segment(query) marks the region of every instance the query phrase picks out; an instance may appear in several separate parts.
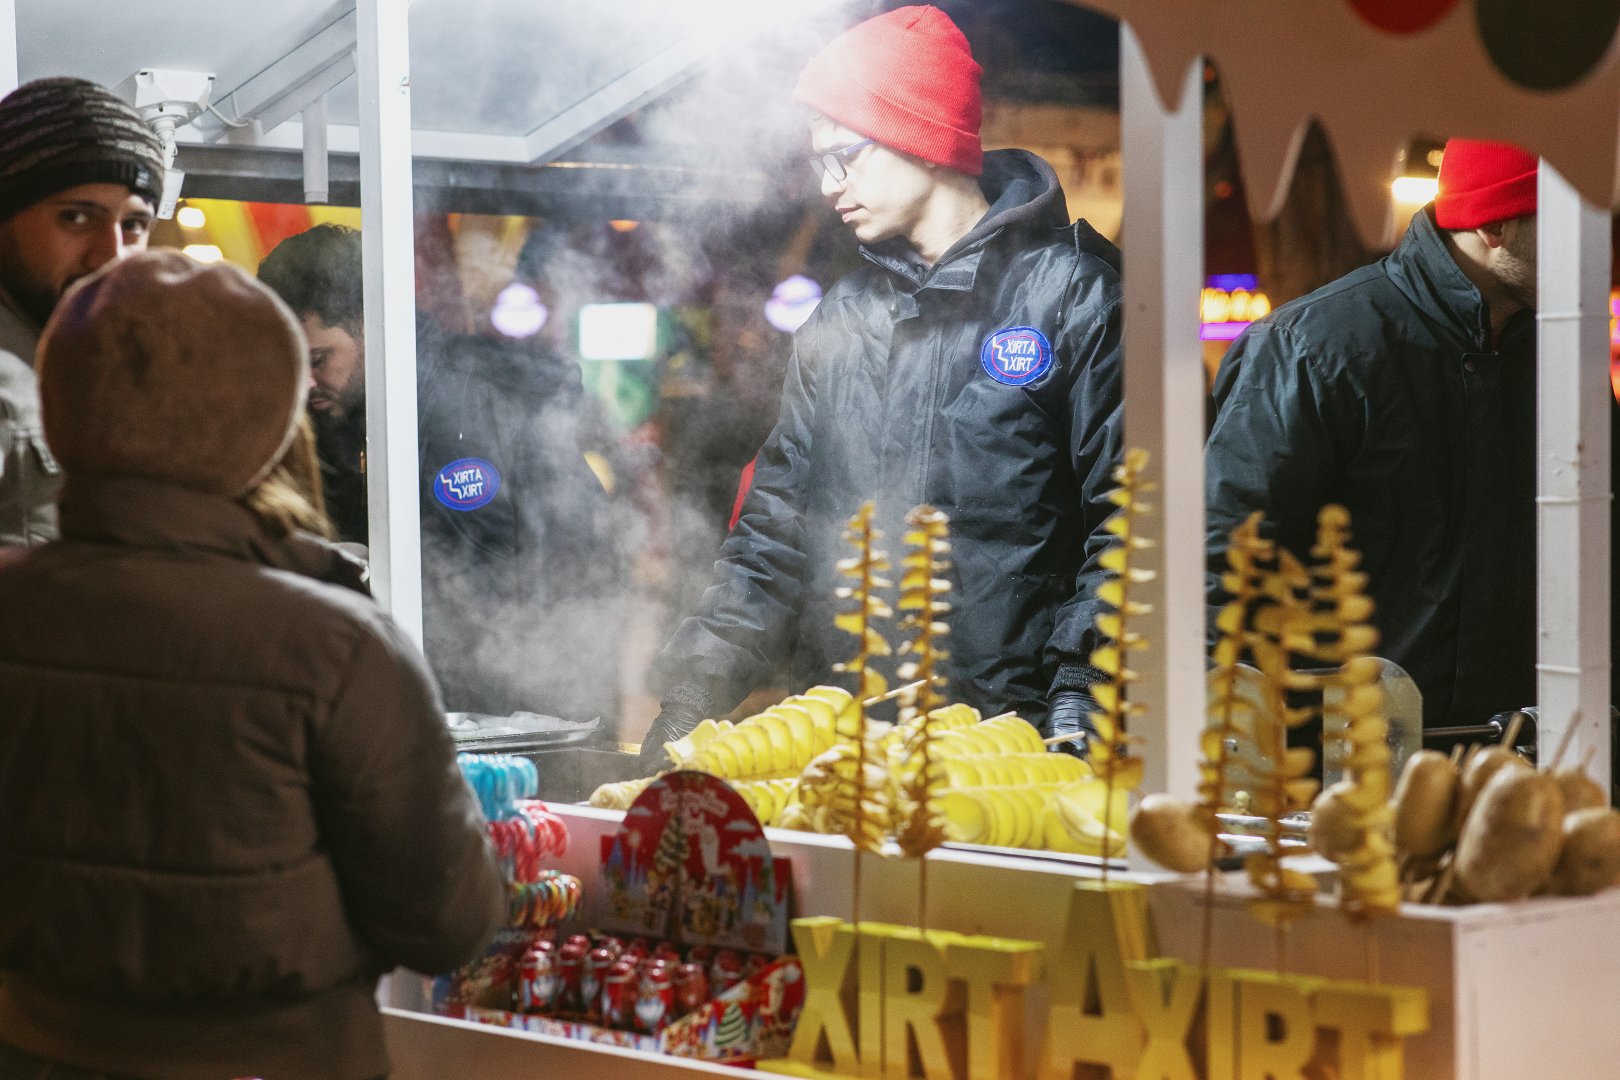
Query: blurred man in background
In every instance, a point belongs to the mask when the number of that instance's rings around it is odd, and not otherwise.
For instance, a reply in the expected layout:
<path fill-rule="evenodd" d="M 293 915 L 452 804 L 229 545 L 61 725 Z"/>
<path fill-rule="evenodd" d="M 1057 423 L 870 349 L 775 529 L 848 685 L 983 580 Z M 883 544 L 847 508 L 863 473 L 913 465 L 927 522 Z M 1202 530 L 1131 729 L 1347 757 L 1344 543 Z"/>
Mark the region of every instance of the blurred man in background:
<path fill-rule="evenodd" d="M 321 224 L 278 245 L 262 262 L 258 274 L 297 313 L 309 344 L 310 380 L 307 410 L 316 438 L 327 510 L 339 541 L 365 545 L 368 527 L 365 476 L 365 384 L 363 288 L 358 232 L 341 226 Z"/>
<path fill-rule="evenodd" d="M 137 112 L 104 88 L 80 79 L 50 77 L 23 85 L 0 101 L 0 545 L 39 543 L 57 536 L 55 499 L 62 477 L 42 435 L 34 360 L 41 330 L 68 286 L 100 267 L 146 248 L 155 205 L 161 195 L 165 170 L 161 142 Z"/>
<path fill-rule="evenodd" d="M 539 345 L 446 332 L 419 315 L 417 350 L 418 434 L 425 649 L 450 710 L 504 715 L 519 710 L 554 713 L 568 719 L 616 718 L 620 566 L 604 490 L 581 454 L 578 421 L 582 392 L 577 364 Z M 310 406 L 326 480 L 328 509 L 342 540 L 366 539 L 365 360 L 360 233 L 344 227 L 324 224 L 282 242 L 264 259 L 258 274 L 298 314 L 310 344 Z"/>
<path fill-rule="evenodd" d="M 1210 603 L 1225 602 L 1220 583 L 1230 531 L 1256 510 L 1264 513 L 1263 534 L 1308 560 L 1320 507 L 1337 502 L 1351 511 L 1353 543 L 1363 554 L 1382 655 L 1405 668 L 1421 690 L 1425 726 L 1473 724 L 1535 701 L 1536 287 L 1537 158 L 1512 146 L 1454 138 L 1443 153 L 1437 199 L 1416 214 L 1394 253 L 1270 314 L 1237 339 L 1222 363 L 1215 387 L 1216 418 L 1206 449 Z"/>

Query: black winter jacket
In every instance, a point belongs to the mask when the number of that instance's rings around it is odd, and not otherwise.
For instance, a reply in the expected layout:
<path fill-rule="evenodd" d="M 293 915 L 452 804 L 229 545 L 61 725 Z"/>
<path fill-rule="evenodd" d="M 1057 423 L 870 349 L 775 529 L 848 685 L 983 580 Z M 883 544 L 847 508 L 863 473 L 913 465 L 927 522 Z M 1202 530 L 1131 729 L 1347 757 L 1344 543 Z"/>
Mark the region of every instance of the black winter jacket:
<path fill-rule="evenodd" d="M 449 708 L 503 714 L 522 708 L 579 720 L 615 717 L 621 622 L 621 557 L 606 492 L 583 458 L 579 422 L 585 401 L 577 362 L 543 347 L 457 335 L 423 348 L 419 376 L 419 451 L 425 648 Z"/>
<path fill-rule="evenodd" d="M 655 664 L 654 679 L 666 700 L 703 715 L 724 714 L 787 660 L 795 687 L 828 679 L 832 665 L 851 656 L 853 638 L 834 627 L 837 560 L 851 553 L 839 534 L 864 500 L 875 500 L 890 556 L 900 556 L 905 511 L 929 502 L 949 515 L 954 569 L 948 674 L 951 696 L 988 712 L 1012 709 L 1041 724 L 1053 689 L 1086 685 L 1096 609 L 1090 585 L 1107 535 L 1101 532 L 1120 436 L 1120 284 L 1118 251 L 1082 221 L 1069 225 L 1061 188 L 1047 163 L 1021 150 L 986 154 L 982 184 L 991 209 L 933 268 L 922 265 L 902 242 L 861 249 L 870 265 L 837 283 L 797 335 L 777 426 L 759 455 L 752 489 L 697 613 L 683 621 Z"/>
<path fill-rule="evenodd" d="M 1513 317 L 1493 344 L 1486 302 L 1450 256 L 1429 211 L 1417 213 L 1401 245 L 1389 256 L 1276 311 L 1241 336 L 1224 359 L 1215 387 L 1217 415 L 1206 451 L 1210 601 L 1216 606 L 1225 598 L 1218 584 L 1229 532 L 1255 509 L 1266 512 L 1265 533 L 1307 559 L 1319 507 L 1339 502 L 1351 511 L 1353 544 L 1362 551 L 1381 641 L 1379 652 L 1410 672 L 1422 693 L 1425 726 L 1482 722 L 1497 711 L 1533 704 L 1535 688 L 1535 327 L 1529 311 Z"/>
<path fill-rule="evenodd" d="M 577 363 L 543 346 L 444 333 L 426 319 L 418 319 L 418 430 L 424 646 L 448 709 L 504 714 L 521 708 L 583 720 L 616 715 L 617 660 L 621 621 L 622 559 L 607 497 L 581 453 L 580 418 L 586 404 Z M 314 413 L 329 515 L 343 540 L 366 542 L 365 412 L 360 408 L 336 420 Z"/>

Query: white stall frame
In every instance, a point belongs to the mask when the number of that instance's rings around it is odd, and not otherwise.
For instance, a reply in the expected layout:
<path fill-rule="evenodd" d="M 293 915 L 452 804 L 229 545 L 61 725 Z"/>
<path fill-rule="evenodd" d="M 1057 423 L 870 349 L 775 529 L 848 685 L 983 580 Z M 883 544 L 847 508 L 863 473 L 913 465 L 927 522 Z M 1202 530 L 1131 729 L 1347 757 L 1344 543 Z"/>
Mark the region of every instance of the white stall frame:
<path fill-rule="evenodd" d="M 359 0 L 357 26 L 360 115 L 360 167 L 366 337 L 367 473 L 372 593 L 416 643 L 423 642 L 420 545 L 416 333 L 408 0 Z"/>
<path fill-rule="evenodd" d="M 1147 723 L 1140 727 L 1153 788 L 1191 794 L 1193 736 L 1203 704 L 1202 504 L 1201 381 L 1194 317 L 1202 263 L 1201 58 L 1193 58 L 1174 109 L 1165 109 L 1155 90 L 1142 45 L 1122 21 L 1122 121 L 1126 176 L 1126 442 L 1152 452 L 1164 511 L 1146 520 L 1161 553 L 1161 589 L 1148 636 L 1159 644 Z M 1361 978 L 1361 932 L 1377 941 L 1385 979 L 1431 990 L 1431 1032 L 1408 1043 L 1409 1074 L 1429 1080 L 1546 1080 L 1603 1075 L 1620 1057 L 1620 978 L 1583 959 L 1610 955 L 1620 943 L 1620 894 L 1582 901 L 1550 900 L 1459 909 L 1413 909 L 1348 936 L 1339 913 L 1323 908 L 1291 932 L 1295 970 Z M 1538 650 L 1543 746 L 1551 746 L 1575 723 L 1574 751 L 1592 749 L 1592 777 L 1608 785 L 1608 698 L 1608 222 L 1544 164 L 1542 183 L 1538 522 L 1541 622 Z M 1055 944 L 1062 891 L 1085 871 L 1068 864 L 949 851 L 934 859 L 935 926 L 970 932 L 1021 934 Z M 477 1076 L 513 1080 L 533 1068 L 584 1068 L 580 1048 L 541 1037 L 422 1018 L 407 1010 L 387 1011 L 398 1080 L 425 1079 L 481 1039 Z M 847 914 L 849 855 L 842 841 L 772 831 L 772 848 L 793 858 L 800 914 Z M 1267 968 L 1276 961 L 1272 935 L 1249 917 L 1235 895 L 1217 900 L 1218 964 Z M 1155 885 L 1151 901 L 1163 954 L 1196 960 L 1197 898 L 1182 885 Z M 905 865 L 869 860 L 863 916 L 911 923 L 911 888 Z M 617 1077 L 668 1075 L 695 1067 L 622 1051 L 598 1068 Z M 576 858 L 594 859 L 596 830 L 611 820 L 571 810 Z M 1010 894 L 1024 901 L 1014 914 L 1001 899 Z M 985 890 L 984 875 L 995 874 L 1004 886 Z"/>

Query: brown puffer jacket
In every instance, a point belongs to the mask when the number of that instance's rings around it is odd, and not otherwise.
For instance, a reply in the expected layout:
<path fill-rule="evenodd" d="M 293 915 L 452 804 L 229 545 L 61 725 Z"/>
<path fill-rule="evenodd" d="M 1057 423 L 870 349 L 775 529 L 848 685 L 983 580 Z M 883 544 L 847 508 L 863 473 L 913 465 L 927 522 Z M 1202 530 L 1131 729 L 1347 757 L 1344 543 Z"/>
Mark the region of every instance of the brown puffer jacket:
<path fill-rule="evenodd" d="M 396 965 L 434 973 L 474 956 L 504 915 L 504 896 L 475 803 L 455 767 L 451 739 L 421 655 L 367 597 L 276 566 L 276 541 L 237 503 L 146 480 L 71 480 L 61 502 L 62 540 L 0 565 L 0 1012 L 0 1040 L 61 1063 L 137 1077 L 212 1080 L 229 1077 L 359 1080 L 388 1070 L 374 994 L 377 975 Z"/>

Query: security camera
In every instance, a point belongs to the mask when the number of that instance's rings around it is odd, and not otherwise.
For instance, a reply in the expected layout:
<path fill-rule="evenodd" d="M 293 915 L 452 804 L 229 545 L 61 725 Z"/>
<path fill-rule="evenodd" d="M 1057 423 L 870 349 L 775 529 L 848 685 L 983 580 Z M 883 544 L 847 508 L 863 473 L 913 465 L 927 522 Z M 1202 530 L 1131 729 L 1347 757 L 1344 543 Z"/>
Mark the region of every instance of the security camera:
<path fill-rule="evenodd" d="M 141 69 L 113 88 L 113 92 L 134 107 L 154 130 L 162 141 L 166 168 L 164 192 L 157 211 L 159 217 L 172 218 L 185 174 L 173 167 L 177 152 L 176 131 L 193 120 L 207 108 L 215 79 L 214 74 L 166 69 Z"/>
<path fill-rule="evenodd" d="M 135 108 L 151 123 L 170 120 L 178 127 L 190 122 L 207 107 L 215 78 L 213 74 L 167 69 L 141 69 L 115 87 L 112 91 Z"/>

